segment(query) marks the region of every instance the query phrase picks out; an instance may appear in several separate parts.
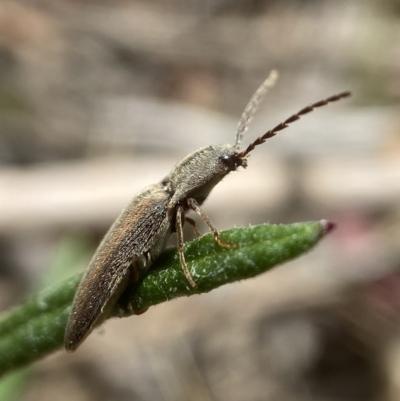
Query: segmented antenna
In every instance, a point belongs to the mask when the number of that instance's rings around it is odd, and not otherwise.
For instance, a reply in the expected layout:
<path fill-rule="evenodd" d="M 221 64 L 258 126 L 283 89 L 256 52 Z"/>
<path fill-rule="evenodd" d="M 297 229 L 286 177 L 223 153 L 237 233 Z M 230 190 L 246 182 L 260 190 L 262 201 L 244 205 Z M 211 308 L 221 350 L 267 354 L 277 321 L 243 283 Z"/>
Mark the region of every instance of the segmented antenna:
<path fill-rule="evenodd" d="M 272 88 L 274 86 L 278 78 L 278 73 L 276 70 L 272 70 L 267 78 L 260 86 L 253 95 L 245 108 L 239 121 L 236 133 L 236 138 L 235 149 L 237 152 L 239 151 L 242 138 L 260 104 L 271 87 Z"/>
<path fill-rule="evenodd" d="M 288 127 L 292 123 L 300 119 L 304 115 L 309 113 L 315 109 L 329 104 L 330 103 L 335 102 L 341 99 L 351 96 L 351 92 L 343 92 L 310 105 L 302 109 L 298 112 L 287 119 L 283 122 L 279 124 L 271 130 L 267 131 L 264 135 L 258 138 L 252 143 L 248 146 L 246 150 L 239 153 L 236 155 L 240 158 L 244 158 L 257 146 L 263 143 L 268 139 L 276 135 L 280 131 Z"/>

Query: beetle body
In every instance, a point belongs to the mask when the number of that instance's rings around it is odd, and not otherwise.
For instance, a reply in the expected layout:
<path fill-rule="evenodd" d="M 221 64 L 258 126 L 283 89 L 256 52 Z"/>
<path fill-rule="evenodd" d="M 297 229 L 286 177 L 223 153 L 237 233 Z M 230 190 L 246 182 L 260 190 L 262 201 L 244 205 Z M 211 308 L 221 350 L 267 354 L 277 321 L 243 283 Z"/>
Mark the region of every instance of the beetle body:
<path fill-rule="evenodd" d="M 177 208 L 182 208 L 184 213 L 192 207 L 186 201 L 193 198 L 200 206 L 204 201 L 212 189 L 231 169 L 226 162 L 235 153 L 231 145 L 208 146 L 192 153 L 175 166 L 168 176 L 160 183 L 147 187 L 135 196 L 128 207 L 124 210 L 111 227 L 96 251 L 84 275 L 76 293 L 66 332 L 65 345 L 67 350 L 74 351 L 95 326 L 105 319 L 129 283 L 134 282 L 139 272 L 148 269 L 164 248 L 171 234 L 175 231 Z M 199 171 L 203 172 L 199 178 Z"/>
<path fill-rule="evenodd" d="M 293 122 L 314 109 L 348 96 L 348 92 L 333 96 L 303 109 L 257 139 L 248 146 L 245 151 L 240 151 L 241 138 L 263 96 L 276 80 L 277 74 L 273 71 L 251 98 L 239 122 L 235 146 L 229 145 L 207 146 L 189 155 L 174 167 L 166 178 L 159 183 L 146 188 L 136 195 L 129 205 L 121 214 L 111 227 L 96 251 L 82 279 L 75 296 L 65 334 L 65 348 L 69 351 L 74 351 L 94 328 L 105 319 L 128 285 L 137 281 L 139 272 L 148 269 L 164 248 L 171 234 L 176 231 L 180 261 L 187 280 L 192 286 L 196 286 L 186 264 L 184 254 L 183 226 L 187 221 L 198 232 L 193 220 L 185 216 L 188 211 L 192 210 L 202 217 L 213 233 L 216 241 L 222 246 L 234 246 L 223 241 L 212 222 L 200 207 L 211 191 L 226 175 L 240 167 L 247 168 L 247 158 L 256 146 L 260 145 Z"/>

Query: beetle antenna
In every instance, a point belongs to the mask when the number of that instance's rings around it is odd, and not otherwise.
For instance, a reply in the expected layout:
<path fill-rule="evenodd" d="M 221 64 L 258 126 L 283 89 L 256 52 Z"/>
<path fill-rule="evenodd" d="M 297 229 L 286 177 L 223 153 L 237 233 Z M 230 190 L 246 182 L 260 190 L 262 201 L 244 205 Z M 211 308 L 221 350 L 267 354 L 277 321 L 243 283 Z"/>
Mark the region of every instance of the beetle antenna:
<path fill-rule="evenodd" d="M 235 149 L 237 152 L 239 151 L 241 142 L 243 135 L 246 131 L 254 115 L 265 96 L 268 92 L 270 88 L 274 86 L 278 78 L 278 73 L 276 70 L 272 70 L 267 78 L 259 87 L 253 95 L 245 108 L 239 121 L 236 133 L 236 138 Z"/>
<path fill-rule="evenodd" d="M 263 143 L 268 139 L 276 135 L 280 131 L 288 127 L 292 123 L 300 119 L 304 115 L 309 113 L 315 109 L 324 106 L 342 99 L 351 96 L 351 92 L 343 92 L 310 105 L 302 109 L 298 112 L 287 119 L 283 122 L 279 124 L 271 130 L 267 131 L 264 135 L 258 138 L 252 143 L 248 146 L 246 150 L 238 153 L 237 157 L 244 158 L 249 155 L 250 152 L 254 150 L 255 147 Z"/>

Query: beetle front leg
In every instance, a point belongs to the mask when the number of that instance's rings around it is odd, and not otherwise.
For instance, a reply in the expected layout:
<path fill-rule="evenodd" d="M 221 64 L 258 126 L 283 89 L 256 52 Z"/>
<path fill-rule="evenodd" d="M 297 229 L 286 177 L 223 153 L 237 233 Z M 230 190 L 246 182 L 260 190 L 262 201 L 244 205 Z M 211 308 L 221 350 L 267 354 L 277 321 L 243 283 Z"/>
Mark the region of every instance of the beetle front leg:
<path fill-rule="evenodd" d="M 223 247 L 227 247 L 236 248 L 237 244 L 224 241 L 221 237 L 219 232 L 205 212 L 202 210 L 197 202 L 194 198 L 188 198 L 187 203 L 188 207 L 197 213 L 205 222 L 213 233 L 215 239 L 219 245 Z"/>
<path fill-rule="evenodd" d="M 181 265 L 184 273 L 187 279 L 192 287 L 196 287 L 196 284 L 193 279 L 189 271 L 185 260 L 184 253 L 184 248 L 183 227 L 184 209 L 180 206 L 178 206 L 176 212 L 176 221 L 175 225 L 177 236 L 178 248 L 178 252 L 180 260 Z"/>

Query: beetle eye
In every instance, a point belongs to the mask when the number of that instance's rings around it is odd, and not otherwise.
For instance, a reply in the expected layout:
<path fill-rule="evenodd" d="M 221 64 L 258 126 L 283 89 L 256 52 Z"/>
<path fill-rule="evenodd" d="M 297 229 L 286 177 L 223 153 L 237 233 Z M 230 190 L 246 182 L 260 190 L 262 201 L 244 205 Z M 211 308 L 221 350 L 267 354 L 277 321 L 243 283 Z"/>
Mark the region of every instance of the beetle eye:
<path fill-rule="evenodd" d="M 226 167 L 231 171 L 235 171 L 237 168 L 237 167 L 241 165 L 241 160 L 234 154 L 226 154 L 222 156 L 221 155 L 221 160 Z"/>

